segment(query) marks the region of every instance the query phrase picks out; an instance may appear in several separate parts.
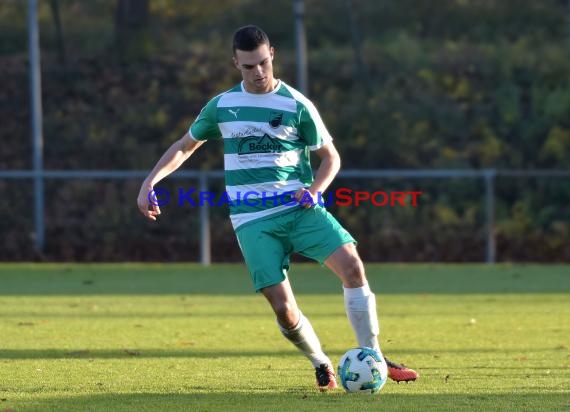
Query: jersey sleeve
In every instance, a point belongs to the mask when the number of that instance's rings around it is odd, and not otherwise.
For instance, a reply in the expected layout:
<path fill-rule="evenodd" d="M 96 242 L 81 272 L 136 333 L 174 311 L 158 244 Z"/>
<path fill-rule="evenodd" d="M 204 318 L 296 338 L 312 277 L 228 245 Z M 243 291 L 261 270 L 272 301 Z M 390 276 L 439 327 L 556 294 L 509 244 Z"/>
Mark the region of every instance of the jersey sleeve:
<path fill-rule="evenodd" d="M 307 144 L 310 150 L 313 151 L 318 149 L 333 140 L 332 137 L 328 131 L 321 117 L 316 108 L 311 102 L 307 100 L 300 105 L 299 125 L 298 129 L 299 135 Z"/>
<path fill-rule="evenodd" d="M 198 116 L 191 125 L 189 129 L 189 133 L 192 138 L 196 140 L 203 141 L 210 139 L 215 139 L 221 137 L 221 132 L 218 125 L 217 112 L 217 104 L 219 99 L 219 95 L 211 100 L 203 107 Z"/>

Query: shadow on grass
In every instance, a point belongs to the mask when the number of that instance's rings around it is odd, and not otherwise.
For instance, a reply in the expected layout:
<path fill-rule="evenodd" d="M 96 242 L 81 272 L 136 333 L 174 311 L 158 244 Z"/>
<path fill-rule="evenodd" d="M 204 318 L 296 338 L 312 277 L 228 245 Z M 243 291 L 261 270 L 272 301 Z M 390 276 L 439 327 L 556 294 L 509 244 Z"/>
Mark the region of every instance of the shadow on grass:
<path fill-rule="evenodd" d="M 241 264 L 222 264 L 205 267 L 193 264 L 99 264 L 82 265 L 78 264 L 2 264 L 0 268 L 0 295 L 97 295 L 116 294 L 137 295 L 178 294 L 253 295 L 253 287 L 245 266 Z M 367 274 L 375 292 L 381 294 L 421 293 L 426 294 L 519 293 L 570 293 L 570 265 L 439 265 L 371 264 L 366 266 Z M 289 273 L 296 293 L 343 294 L 340 282 L 332 272 L 316 264 L 296 264 Z"/>
<path fill-rule="evenodd" d="M 77 396 L 56 397 L 29 401 L 5 399 L 0 406 L 20 411 L 76 411 L 80 410 L 99 411 L 278 411 L 314 411 L 321 410 L 344 411 L 362 410 L 431 411 L 522 411 L 557 411 L 570 410 L 570 399 L 568 394 L 554 393 L 476 394 L 459 393 L 446 395 L 442 394 L 400 394 L 382 393 L 374 396 L 347 394 L 341 391 L 322 394 L 310 390 L 296 389 L 282 393 L 270 393 L 255 391 L 248 393 L 233 393 L 229 387 L 226 393 L 195 394 L 173 393 L 136 393 L 123 394 L 107 393 Z"/>
<path fill-rule="evenodd" d="M 201 350 L 183 349 L 177 350 L 124 348 L 110 349 L 92 349 L 78 348 L 76 349 L 18 349 L 0 350 L 0 359 L 83 359 L 87 360 L 98 359 L 117 359 L 140 358 L 144 359 L 155 358 L 191 358 L 210 359 L 240 357 L 258 357 L 262 356 L 275 357 L 288 355 L 291 356 L 299 354 L 294 350 L 277 351 L 273 350 L 261 351 L 224 351 L 222 357 L 219 350 Z"/>
<path fill-rule="evenodd" d="M 245 350 L 225 351 L 221 355 L 219 350 L 192 349 L 188 348 L 180 349 L 149 349 L 127 348 L 105 349 L 72 348 L 74 349 L 0 349 L 0 359 L 24 360 L 29 359 L 83 359 L 87 360 L 100 359 L 116 359 L 139 358 L 145 359 L 154 358 L 187 358 L 210 359 L 266 357 L 297 356 L 298 352 L 294 349 L 277 351 L 273 349 L 251 351 Z M 458 354 L 484 354 L 495 353 L 499 355 L 511 354 L 518 357 L 523 351 L 519 349 L 462 348 L 460 349 L 448 349 L 433 351 L 406 349 L 391 350 L 385 353 L 387 357 L 396 356 L 417 355 L 432 356 L 436 352 L 438 356 Z M 532 353 L 545 352 L 561 352 L 555 348 L 533 348 Z M 333 350 L 328 350 L 329 355 L 340 357 L 343 353 Z M 481 369 L 487 366 L 476 366 Z M 557 369 L 555 366 L 548 369 Z"/>

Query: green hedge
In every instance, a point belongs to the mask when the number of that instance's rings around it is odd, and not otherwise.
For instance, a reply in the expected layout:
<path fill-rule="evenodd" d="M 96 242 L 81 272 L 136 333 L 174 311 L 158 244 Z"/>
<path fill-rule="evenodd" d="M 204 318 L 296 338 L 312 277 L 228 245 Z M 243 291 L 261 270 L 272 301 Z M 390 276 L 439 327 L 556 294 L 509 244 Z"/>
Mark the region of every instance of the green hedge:
<path fill-rule="evenodd" d="M 570 165 L 570 30 L 567 1 L 440 1 L 435 9 L 431 2 L 345 1 L 306 0 L 309 57 L 310 95 L 320 110 L 343 157 L 343 168 L 441 168 L 568 169 Z M 40 16 L 42 45 L 45 163 L 47 169 L 149 169 L 168 146 L 183 134 L 206 100 L 240 80 L 231 64 L 229 39 L 234 28 L 253 21 L 266 28 L 277 48 L 276 74 L 295 85 L 295 62 L 292 1 L 221 0 L 202 3 L 168 0 L 152 2 L 143 51 L 131 57 L 118 56 L 114 45 L 113 0 L 86 2 L 60 0 L 67 63 L 58 62 L 54 30 L 48 5 L 41 3 Z M 192 213 L 173 216 L 154 226 L 142 222 L 133 206 L 138 182 L 56 182 L 48 183 L 47 244 L 45 258 L 60 260 L 188 260 L 198 258 L 197 221 Z M 423 186 L 426 202 L 414 210 L 340 209 L 335 213 L 359 238 L 363 255 L 369 260 L 479 260 L 485 255 L 481 182 L 422 182 L 345 182 L 352 187 Z M 500 260 L 569 260 L 570 184 L 568 179 L 546 180 L 507 179 L 497 181 L 497 235 Z M 3 169 L 28 169 L 31 165 L 26 45 L 26 13 L 20 2 L 6 2 L 0 10 L 1 141 L 0 164 Z M 0 182 L 15 195 L 0 208 L 7 220 L 19 223 L 1 227 L 6 246 L 0 251 L 0 259 L 34 258 L 31 216 L 21 211 L 30 209 L 31 185 Z M 214 260 L 239 259 L 239 253 L 228 224 L 215 234 Z M 186 167 L 194 169 L 221 169 L 222 149 L 215 143 L 208 143 Z M 360 39 L 363 67 L 357 67 L 353 36 Z M 351 4 L 355 25 L 351 26 L 347 4 Z"/>

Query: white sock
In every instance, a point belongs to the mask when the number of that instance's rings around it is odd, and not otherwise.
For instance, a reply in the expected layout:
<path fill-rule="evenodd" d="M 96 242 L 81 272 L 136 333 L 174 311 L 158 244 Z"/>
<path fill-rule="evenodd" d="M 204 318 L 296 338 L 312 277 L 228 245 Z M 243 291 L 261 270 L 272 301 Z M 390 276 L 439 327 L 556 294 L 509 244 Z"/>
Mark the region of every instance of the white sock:
<path fill-rule="evenodd" d="M 333 365 L 330 360 L 322 350 L 320 342 L 309 320 L 300 312 L 299 323 L 293 329 L 287 329 L 278 324 L 282 334 L 300 350 L 311 362 L 315 368 L 323 364 Z"/>
<path fill-rule="evenodd" d="M 344 288 L 345 309 L 348 317 L 357 339 L 359 345 L 372 348 L 381 353 L 378 341 L 379 329 L 379 325 L 376 310 L 376 302 L 375 295 L 372 293 L 368 284 L 358 288 Z"/>

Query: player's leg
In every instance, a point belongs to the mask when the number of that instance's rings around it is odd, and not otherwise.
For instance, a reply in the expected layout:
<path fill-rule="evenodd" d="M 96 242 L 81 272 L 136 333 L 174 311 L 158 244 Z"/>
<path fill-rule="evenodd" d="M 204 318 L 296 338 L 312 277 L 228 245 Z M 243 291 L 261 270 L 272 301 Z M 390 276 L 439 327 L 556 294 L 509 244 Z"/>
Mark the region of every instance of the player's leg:
<path fill-rule="evenodd" d="M 351 243 L 340 247 L 325 260 L 325 265 L 331 269 L 341 280 L 343 284 L 346 312 L 357 338 L 359 345 L 373 348 L 381 353 L 378 341 L 379 328 L 376 309 L 376 299 L 369 286 L 365 274 L 363 264 L 357 252 L 355 245 Z M 400 364 L 391 361 L 384 357 L 388 367 L 389 376 L 393 381 L 415 381 L 419 376 L 417 372 Z"/>
<path fill-rule="evenodd" d="M 347 243 L 337 248 L 325 261 L 325 265 L 333 271 L 342 281 L 344 293 L 345 309 L 352 327 L 356 335 L 358 343 L 361 346 L 372 348 L 380 352 L 378 340 L 379 327 L 376 309 L 376 301 L 375 296 L 370 289 L 365 274 L 363 264 L 359 256 L 353 243 Z"/>
<path fill-rule="evenodd" d="M 331 361 L 323 351 L 319 340 L 310 322 L 302 313 L 298 307 L 288 279 L 287 278 L 280 283 L 261 289 L 261 293 L 265 296 L 275 313 L 278 325 L 283 336 L 296 346 L 311 362 L 316 371 L 317 386 L 322 390 L 332 389 L 337 387 L 334 371 Z"/>
<path fill-rule="evenodd" d="M 378 340 L 379 330 L 379 326 L 376 308 L 376 299 L 369 286 L 366 278 L 363 264 L 358 254 L 354 243 L 347 243 L 337 248 L 324 262 L 326 266 L 330 269 L 341 279 L 343 286 L 345 309 L 348 318 L 355 333 L 359 345 L 372 348 L 381 353 Z"/>
<path fill-rule="evenodd" d="M 362 261 L 357 252 L 354 239 L 338 222 L 334 217 L 323 208 L 318 206 L 310 209 L 305 209 L 303 215 L 298 220 L 294 250 L 327 266 L 340 278 L 343 284 L 346 312 L 357 339 L 359 345 L 373 348 L 380 352 L 378 340 L 379 328 L 376 310 L 376 299 L 369 286 Z M 414 371 L 392 362 L 385 358 L 388 365 L 389 375 L 391 379 L 398 381 L 415 380 L 419 375 Z"/>
<path fill-rule="evenodd" d="M 360 346 L 371 347 L 380 352 L 377 336 L 379 332 L 374 293 L 370 291 L 362 262 L 356 251 L 355 240 L 325 208 L 317 207 L 301 210 L 297 222 L 294 243 L 295 250 L 324 264 L 332 270 L 341 280 L 344 288 L 345 304 L 346 311 Z"/>
<path fill-rule="evenodd" d="M 276 316 L 279 328 L 284 337 L 294 344 L 311 362 L 316 370 L 318 386 L 322 390 L 337 387 L 330 359 L 323 353 L 320 342 L 310 322 L 299 310 L 286 274 L 288 267 L 288 257 L 291 246 L 287 242 L 287 233 L 281 233 L 280 216 L 276 218 L 255 223 L 237 231 L 237 238 L 256 291 L 260 292 L 266 297 Z"/>

